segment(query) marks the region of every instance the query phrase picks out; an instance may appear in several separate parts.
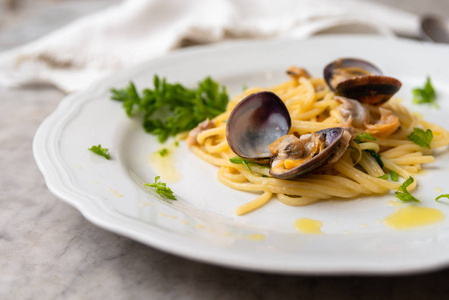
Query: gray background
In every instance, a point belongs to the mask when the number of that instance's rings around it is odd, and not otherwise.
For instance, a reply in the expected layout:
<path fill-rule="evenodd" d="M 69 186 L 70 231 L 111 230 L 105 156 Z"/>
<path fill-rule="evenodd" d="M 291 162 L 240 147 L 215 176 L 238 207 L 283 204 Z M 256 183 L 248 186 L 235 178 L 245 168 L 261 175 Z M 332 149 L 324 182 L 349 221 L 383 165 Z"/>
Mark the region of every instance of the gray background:
<path fill-rule="evenodd" d="M 164 253 L 101 229 L 86 221 L 77 210 L 59 200 L 46 189 L 44 180 L 33 159 L 31 147 L 33 136 L 39 125 L 55 108 L 65 95 L 54 88 L 42 86 L 30 86 L 18 89 L 0 89 L 0 299 L 291 299 L 447 299 L 449 292 L 449 270 L 406 276 L 284 276 L 227 269 L 199 263 Z M 47 33 L 81 16 L 101 9 L 119 1 L 0 0 L 0 51 L 23 44 Z M 416 0 L 377 0 L 383 3 L 416 13 L 436 13 L 449 18 L 449 0 L 420 1 Z"/>

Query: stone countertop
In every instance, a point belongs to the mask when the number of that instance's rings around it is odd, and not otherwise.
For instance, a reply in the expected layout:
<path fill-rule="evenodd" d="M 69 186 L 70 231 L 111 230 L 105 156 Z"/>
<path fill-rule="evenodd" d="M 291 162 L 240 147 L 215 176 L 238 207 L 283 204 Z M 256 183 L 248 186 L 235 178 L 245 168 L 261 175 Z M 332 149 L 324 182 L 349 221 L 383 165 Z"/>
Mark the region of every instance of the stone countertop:
<path fill-rule="evenodd" d="M 32 155 L 32 139 L 39 125 L 56 107 L 65 95 L 52 87 L 38 86 L 29 86 L 18 89 L 0 89 L 0 208 L 0 299 L 280 299 L 447 299 L 449 270 L 406 276 L 292 276 L 267 274 L 228 269 L 196 262 L 168 254 L 104 230 L 90 223 L 74 208 L 57 199 L 48 189 Z M 11 32 L 19 33 L 28 25 L 10 17 L 8 27 L 0 22 L 0 42 L 8 38 L 9 45 L 0 44 L 0 50 L 26 42 L 29 38 L 19 34 L 14 37 Z M 45 16 L 28 11 L 28 24 L 35 24 Z M 82 1 L 78 11 L 70 9 L 70 17 L 76 17 L 76 13 L 83 14 L 88 1 Z M 393 5 L 410 9 L 410 1 L 394 1 Z M 108 1 L 92 1 L 99 7 L 109 5 Z M 435 0 L 431 3 L 443 3 L 440 7 L 448 9 L 447 2 Z M 67 1 L 56 5 L 76 5 Z M 43 34 L 55 25 L 37 33 Z M 415 4 L 416 11 L 420 4 Z"/>

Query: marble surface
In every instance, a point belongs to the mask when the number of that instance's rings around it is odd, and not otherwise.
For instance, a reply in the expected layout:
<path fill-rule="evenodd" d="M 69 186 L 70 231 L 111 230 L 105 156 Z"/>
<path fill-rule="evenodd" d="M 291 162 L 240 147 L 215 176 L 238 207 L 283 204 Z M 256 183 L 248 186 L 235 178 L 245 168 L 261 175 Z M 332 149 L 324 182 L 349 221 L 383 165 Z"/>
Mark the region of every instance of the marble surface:
<path fill-rule="evenodd" d="M 31 148 L 33 136 L 39 125 L 55 108 L 65 95 L 51 87 L 39 86 L 30 86 L 18 89 L 0 90 L 0 299 L 280 299 L 436 299 L 447 299 L 449 288 L 447 281 L 449 274 L 447 269 L 423 274 L 404 276 L 356 276 L 288 276 L 233 270 L 195 262 L 164 253 L 136 242 L 101 229 L 86 221 L 78 211 L 58 199 L 47 189 L 43 178 L 34 161 Z M 27 21 L 20 21 L 20 14 L 7 18 L 0 13 L 0 51 L 19 44 L 63 24 L 55 21 L 51 24 L 44 22 L 45 7 L 41 6 L 41 11 L 24 9 Z M 80 1 L 78 12 L 72 8 L 66 11 L 68 20 L 86 12 L 86 5 L 91 2 L 100 7 L 108 5 L 107 1 Z M 421 1 L 392 1 L 395 6 L 418 10 L 423 6 Z M 48 27 L 35 29 L 34 35 L 25 36 L 18 34 L 31 24 L 39 24 L 39 20 Z M 435 10 L 446 8 L 445 15 L 449 16 L 447 0 L 433 0 Z M 54 1 L 21 1 L 31 6 Z M 69 1 L 59 2 L 55 5 L 76 5 Z"/>

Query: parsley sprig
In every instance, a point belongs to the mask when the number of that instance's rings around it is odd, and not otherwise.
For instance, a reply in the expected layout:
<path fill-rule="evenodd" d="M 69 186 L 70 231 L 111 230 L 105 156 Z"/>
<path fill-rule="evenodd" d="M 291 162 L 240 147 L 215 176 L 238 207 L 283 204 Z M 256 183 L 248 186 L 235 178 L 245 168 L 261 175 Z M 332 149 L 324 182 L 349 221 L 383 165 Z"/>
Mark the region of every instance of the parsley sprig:
<path fill-rule="evenodd" d="M 438 198 L 437 196 L 435 200 L 437 201 L 441 198 L 446 197 L 444 198 L 449 198 L 449 194 L 442 194 L 438 196 Z"/>
<path fill-rule="evenodd" d="M 118 101 L 123 102 L 123 106 L 128 116 L 142 115 L 143 119 L 143 126 L 146 131 L 151 134 L 157 135 L 160 142 L 164 142 L 169 137 L 192 129 L 207 118 L 211 119 L 226 110 L 228 100 L 228 96 L 224 87 L 220 87 L 219 84 L 208 77 L 199 83 L 197 89 L 189 89 L 177 83 L 173 84 L 166 82 L 165 77 L 161 80 L 156 74 L 154 77 L 154 89 L 144 89 L 140 95 L 133 81 L 124 89 L 111 89 L 111 99 Z"/>
<path fill-rule="evenodd" d="M 390 176 L 392 181 L 397 182 L 399 180 L 399 176 L 398 173 L 394 172 L 396 171 L 391 171 Z"/>
<path fill-rule="evenodd" d="M 407 202 L 421 202 L 413 196 L 407 189 L 407 187 L 413 183 L 414 181 L 413 177 L 409 176 L 407 180 L 405 180 L 401 186 L 399 188 L 400 191 L 395 191 L 395 196 L 402 201 Z"/>
<path fill-rule="evenodd" d="M 368 141 L 366 140 L 373 141 L 377 140 L 377 138 L 372 136 L 370 133 L 360 133 L 354 138 L 354 142 L 359 143 L 361 143 L 363 141 Z"/>
<path fill-rule="evenodd" d="M 161 176 L 156 176 L 155 178 L 155 182 L 152 184 L 146 183 L 144 184 L 145 186 L 154 188 L 156 192 L 164 198 L 172 199 L 173 200 L 177 200 L 175 196 L 173 195 L 173 191 L 168 187 L 165 185 L 167 184 L 159 181 L 160 177 Z"/>
<path fill-rule="evenodd" d="M 159 151 L 158 152 L 161 157 L 163 157 L 169 154 L 169 150 L 165 148 L 164 148 Z"/>
<path fill-rule="evenodd" d="M 95 146 L 95 145 L 87 149 L 93 152 L 98 155 L 102 156 L 109 160 L 111 158 L 107 148 L 102 148 L 101 145 L 100 143 L 98 146 Z"/>
<path fill-rule="evenodd" d="M 431 130 L 429 129 L 428 128 L 425 132 L 423 129 L 418 128 L 414 128 L 413 132 L 408 135 L 408 139 L 420 146 L 431 149 L 430 148 L 430 144 L 433 138 L 433 134 Z"/>
<path fill-rule="evenodd" d="M 236 156 L 230 159 L 231 164 L 232 163 L 237 164 L 242 164 L 250 171 L 252 171 L 250 167 L 250 165 L 257 166 L 266 167 L 268 167 L 264 165 L 256 162 L 241 158 L 242 157 Z"/>
<path fill-rule="evenodd" d="M 399 176 L 395 171 L 391 171 L 390 174 L 387 174 L 387 173 L 377 177 L 377 178 L 386 180 L 390 179 L 395 182 L 397 182 L 399 180 Z"/>
<path fill-rule="evenodd" d="M 413 102 L 417 104 L 429 104 L 438 107 L 438 106 L 436 102 L 436 93 L 429 76 L 427 76 L 426 82 L 422 88 L 417 88 L 413 89 Z"/>

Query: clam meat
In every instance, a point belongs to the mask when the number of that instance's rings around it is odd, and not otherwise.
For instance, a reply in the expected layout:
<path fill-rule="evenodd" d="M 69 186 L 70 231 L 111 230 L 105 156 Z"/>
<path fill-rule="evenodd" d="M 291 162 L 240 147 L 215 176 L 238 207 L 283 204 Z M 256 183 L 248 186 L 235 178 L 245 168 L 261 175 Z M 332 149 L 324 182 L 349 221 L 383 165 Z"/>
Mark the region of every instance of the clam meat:
<path fill-rule="evenodd" d="M 311 172 L 316 169 L 329 163 L 335 163 L 343 154 L 346 150 L 353 135 L 341 127 L 336 127 L 322 130 L 298 137 L 294 135 L 287 135 L 279 138 L 269 146 L 270 151 L 272 155 L 270 174 L 275 177 L 281 179 L 293 179 Z"/>

